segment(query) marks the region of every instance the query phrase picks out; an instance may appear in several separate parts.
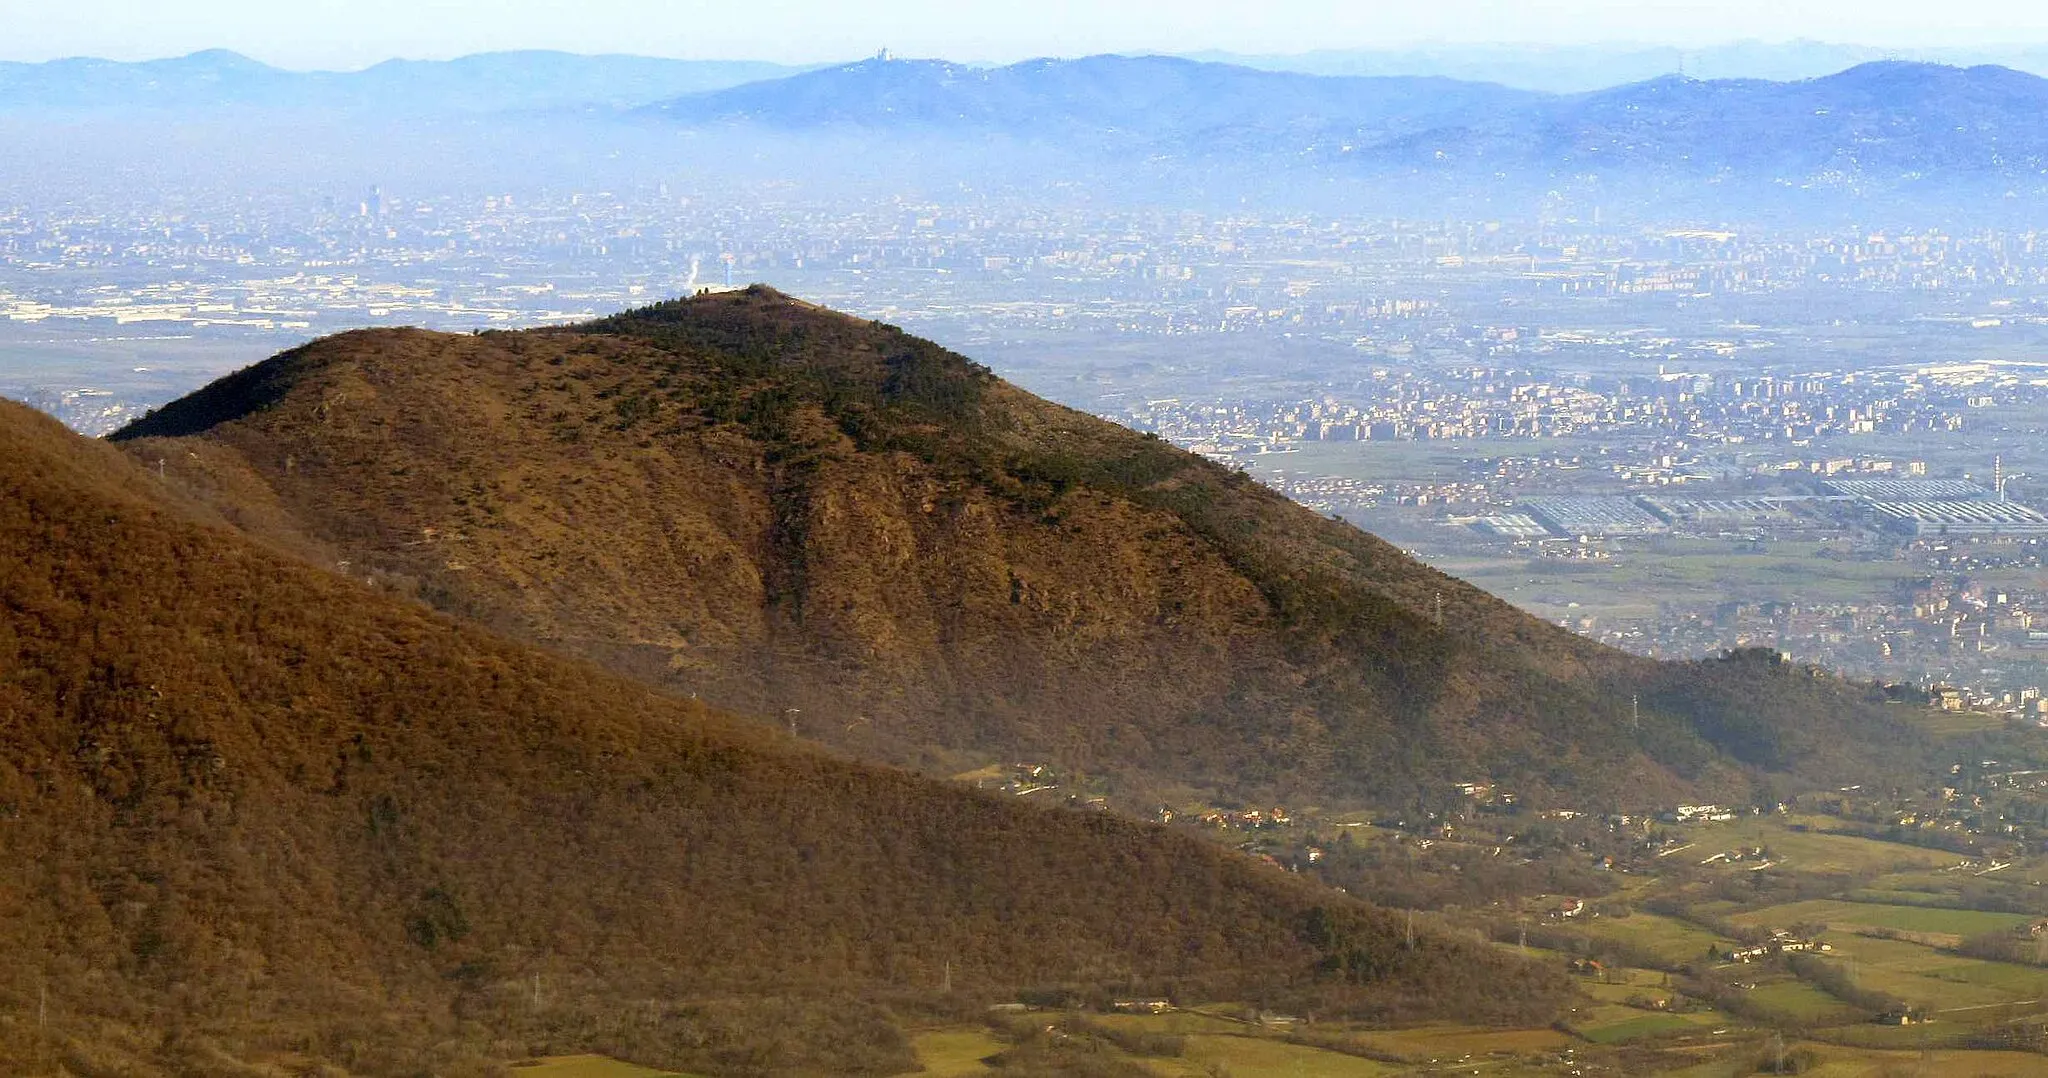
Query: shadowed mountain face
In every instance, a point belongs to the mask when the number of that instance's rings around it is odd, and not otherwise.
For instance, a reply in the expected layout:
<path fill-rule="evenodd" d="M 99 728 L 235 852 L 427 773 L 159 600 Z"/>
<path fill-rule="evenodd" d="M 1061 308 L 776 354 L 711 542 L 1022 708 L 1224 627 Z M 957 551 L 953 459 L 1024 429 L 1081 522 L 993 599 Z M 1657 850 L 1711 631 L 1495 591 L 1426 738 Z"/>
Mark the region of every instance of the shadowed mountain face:
<path fill-rule="evenodd" d="M 329 1061 L 357 1074 L 474 1073 L 480 1060 L 592 1048 L 717 1074 L 900 1073 L 915 1066 L 881 1002 L 915 1003 L 948 981 L 968 1009 L 1025 985 L 1166 985 L 1396 1016 L 1434 1014 L 1544 1020 L 1561 986 L 1502 955 L 1425 934 L 1411 944 L 1392 917 L 1205 843 L 1107 816 L 1036 809 L 893 772 L 844 763 L 586 665 L 501 640 L 394 599 L 361 572 L 330 574 L 251 545 L 120 454 L 12 404 L 0 404 L 0 910 L 0 1013 L 44 1017 L 0 1023 L 0 1072 L 241 1074 L 237 1061 Z"/>
<path fill-rule="evenodd" d="M 1495 779 L 1535 800 L 1598 807 L 1747 793 L 1752 781 L 1825 781 L 1909 766 L 1919 743 L 1900 718 L 1855 687 L 1761 660 L 1659 666 L 1595 646 L 1423 566 L 1366 533 L 1322 518 L 1229 471 L 1156 440 L 1030 396 L 933 344 L 757 289 L 654 306 L 574 329 L 459 336 L 403 331 L 344 334 L 280 356 L 167 407 L 118 436 L 131 453 L 253 535 L 500 629 L 765 718 L 859 753 L 949 773 L 1005 758 L 1044 760 L 1112 779 L 1126 796 L 1190 786 L 1229 795 L 1425 803 L 1458 781 Z"/>

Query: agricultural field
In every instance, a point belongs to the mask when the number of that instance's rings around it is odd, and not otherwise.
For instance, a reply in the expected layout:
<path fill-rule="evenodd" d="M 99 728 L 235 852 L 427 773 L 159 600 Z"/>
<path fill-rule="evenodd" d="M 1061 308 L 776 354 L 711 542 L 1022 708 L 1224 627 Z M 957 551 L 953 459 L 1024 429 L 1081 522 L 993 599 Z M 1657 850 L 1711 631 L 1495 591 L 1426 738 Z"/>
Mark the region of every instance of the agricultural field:
<path fill-rule="evenodd" d="M 922 1068 L 918 1073 L 929 1078 L 955 1078 L 996 1073 L 983 1060 L 1002 1051 L 1007 1046 L 986 1030 L 950 1030 L 923 1033 L 912 1038 L 912 1047 Z"/>
<path fill-rule="evenodd" d="M 1224 1068 L 1223 1073 L 1238 1075 L 1276 1074 L 1314 1078 L 1379 1078 L 1400 1073 L 1406 1068 L 1356 1056 L 1300 1045 L 1265 1036 L 1228 1034 L 1200 1034 L 1188 1037 L 1184 1056 L 1177 1059 L 1147 1059 L 1143 1065 L 1164 1078 L 1207 1078 Z"/>
<path fill-rule="evenodd" d="M 1917 725 L 1939 737 L 1947 737 L 1981 733 L 2005 728 L 2007 720 L 2002 716 L 1990 713 L 1969 711 L 1949 712 L 1929 709 L 1913 712 L 1913 718 Z"/>
<path fill-rule="evenodd" d="M 2019 914 L 1913 906 L 1885 905 L 1828 899 L 1793 903 L 1735 915 L 1731 921 L 1757 927 L 1780 928 L 1803 923 L 1819 923 L 1840 931 L 1879 929 L 1935 937 L 1964 937 L 2008 929 L 2025 924 L 2032 918 Z"/>
<path fill-rule="evenodd" d="M 1947 851 L 1917 847 L 1848 835 L 1825 834 L 1817 830 L 1795 831 L 1789 827 L 1772 824 L 1756 829 L 1757 843 L 1765 847 L 1786 868 L 1802 872 L 1831 873 L 1887 873 L 1948 868 L 1962 860 L 1960 855 Z M 1839 826 L 1839 821 L 1827 821 L 1830 825 Z"/>
<path fill-rule="evenodd" d="M 1431 1026 L 1396 1031 L 1362 1031 L 1351 1034 L 1348 1038 L 1374 1054 L 1421 1062 L 1434 1058 L 1522 1056 L 1559 1052 L 1576 1046 L 1573 1038 L 1555 1030 L 1495 1030 L 1476 1027 Z"/>
<path fill-rule="evenodd" d="M 1787 1043 L 1787 1054 L 1811 1058 L 1815 1066 L 1802 1072 L 1807 1078 L 1941 1078 L 2039 1078 L 2044 1072 L 2043 1057 L 2025 1053 L 1986 1051 L 1934 1050 L 1929 1052 L 1858 1049 L 1825 1044 Z M 1754 1073 L 1755 1056 L 1745 1053 L 1735 1059 L 1720 1059 L 1657 1073 L 1656 1078 L 1745 1078 Z"/>
<path fill-rule="evenodd" d="M 1819 544 L 1790 541 L 1775 541 L 1759 551 L 1743 541 L 1665 539 L 1633 546 L 1606 562 L 1535 561 L 1517 551 L 1458 550 L 1455 554 L 1435 554 L 1439 539 L 1428 544 L 1431 564 L 1548 617 L 1571 615 L 1626 619 L 1652 617 L 1666 604 L 1683 605 L 1728 601 L 1774 601 L 1792 593 L 1807 602 L 1852 602 L 1892 591 L 1912 573 L 1908 563 L 1846 561 L 1815 557 Z M 1371 531 L 1400 533 L 1404 522 L 1411 533 L 1418 530 L 1413 521 L 1388 510 L 1364 518 Z"/>
<path fill-rule="evenodd" d="M 642 1067 L 599 1056 L 579 1055 L 571 1056 L 547 1057 L 513 1063 L 510 1068 L 510 1078 L 691 1078 L 689 1076 Z"/>
<path fill-rule="evenodd" d="M 1198 1010 L 1179 1010 L 1157 1015 L 1135 1014 L 1112 1014 L 1091 1016 L 1089 1020 L 1092 1024 L 1111 1029 L 1177 1035 L 1200 1034 L 1204 1033 L 1235 1034 L 1244 1032 L 1249 1027 L 1244 1021 Z"/>
<path fill-rule="evenodd" d="M 1773 1015 L 1782 1015 L 1787 1022 L 1801 1026 L 1817 1026 L 1838 1022 L 1853 1022 L 1861 1017 L 1859 1012 L 1817 988 L 1796 979 L 1788 978 L 1760 984 L 1746 992 L 1744 998 L 1750 1005 L 1762 1008 Z"/>
<path fill-rule="evenodd" d="M 1638 1001 L 1648 1001 L 1654 1006 L 1668 1006 L 1673 1000 L 1677 992 L 1666 984 L 1668 976 L 1649 971 L 1623 970 L 1622 974 L 1633 975 L 1622 979 L 1611 976 L 1604 980 L 1583 982 L 1580 987 L 1590 998 L 1603 1003 L 1634 1003 Z"/>
<path fill-rule="evenodd" d="M 1524 910 L 1557 910 L 1557 896 L 1524 896 L 1451 919 L 1496 940 L 1499 948 L 1560 970 L 1578 964 L 1578 1002 L 1554 1028 L 1505 1030 L 1443 1024 L 1390 1031 L 1328 1020 L 1278 1029 L 1251 1022 L 1245 1005 L 1215 1004 L 1157 1014 L 1080 1014 L 1068 1026 L 1099 1058 L 1164 1078 L 1278 1074 L 1325 1078 L 1474 1074 L 1495 1078 L 1580 1074 L 1599 1077 L 1737 1078 L 1755 1073 L 1780 1036 L 1804 1074 L 1853 1078 L 2048 1075 L 2048 1056 L 1960 1049 L 1966 1040 L 2013 1022 L 2048 1016 L 2048 968 L 1975 958 L 1954 949 L 1965 938 L 2022 927 L 2035 919 L 2024 914 L 1955 908 L 1969 899 L 2025 900 L 2032 861 L 2016 864 L 2003 879 L 1980 881 L 1983 862 L 1949 852 L 1817 830 L 1840 822 L 1765 815 L 1679 829 L 1694 846 L 1671 860 L 1638 862 L 1591 898 L 1582 917 L 1543 915 L 1540 925 Z M 1009 1048 L 1001 1020 L 990 1028 L 923 1033 L 912 1040 L 923 1074 L 943 1078 L 1005 1073 L 984 1062 Z M 1782 930 L 1812 936 L 1829 947 L 1817 960 L 1770 955 L 1742 964 L 1723 956 Z M 1893 1007 L 1910 1008 L 1930 1024 L 1880 1025 L 1876 1017 Z M 1035 1031 L 1070 1016 L 1037 1011 L 1015 1028 Z M 1736 851 L 1735 860 L 1700 864 L 1721 851 Z M 1122 1034 L 1150 1034 L 1173 1041 L 1138 1042 Z M 1585 956 L 1603 957 L 1605 968 L 1588 967 Z"/>
<path fill-rule="evenodd" d="M 1583 922 L 1582 929 L 1591 937 L 1626 943 L 1656 957 L 1659 961 L 1674 967 L 1698 960 L 1710 951 L 1726 950 L 1732 943 L 1709 930 L 1687 922 L 1652 913 L 1636 912 L 1627 917 L 1597 918 Z"/>
<path fill-rule="evenodd" d="M 1703 1033 L 1730 1027 L 1731 1021 L 1727 1016 L 1711 1011 L 1676 1013 L 1642 1009 L 1620 1004 L 1597 1004 L 1583 1009 L 1567 1018 L 1568 1026 L 1574 1034 L 1595 1045 L 1612 1045 L 1682 1033 Z"/>

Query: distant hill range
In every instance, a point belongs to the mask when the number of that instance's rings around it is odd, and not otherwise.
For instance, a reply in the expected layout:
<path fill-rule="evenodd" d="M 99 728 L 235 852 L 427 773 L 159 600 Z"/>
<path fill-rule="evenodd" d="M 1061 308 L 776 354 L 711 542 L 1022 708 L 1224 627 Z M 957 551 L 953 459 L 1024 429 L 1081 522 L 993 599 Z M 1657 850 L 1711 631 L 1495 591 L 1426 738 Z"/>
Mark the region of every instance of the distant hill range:
<path fill-rule="evenodd" d="M 415 331 L 345 333 L 284 354 L 173 403 L 115 436 L 132 455 L 262 540 L 504 631 L 775 722 L 850 752 L 944 774 L 1019 759 L 1102 778 L 1125 807 L 1176 794 L 1429 807 L 1462 782 L 1494 781 L 1540 806 L 1642 810 L 1688 798 L 1753 798 L 1782 786 L 1857 781 L 1915 764 L 1923 742 L 1884 694 L 1754 655 L 1685 665 L 1640 661 L 1547 624 L 1221 466 L 1146 436 L 1032 396 L 931 343 L 758 288 L 654 306 L 576 328 L 459 336 Z"/>
<path fill-rule="evenodd" d="M 1900 60 L 1968 67 L 1992 64 L 2048 75 L 2048 47 L 1886 48 L 1805 40 L 1782 42 L 1743 41 L 1698 48 L 1620 44 L 1562 45 L 1446 45 L 1385 49 L 1330 49 L 1291 54 L 1253 54 L 1216 51 L 1188 54 L 1189 59 L 1319 75 L 1436 77 L 1489 82 L 1550 93 L 1582 93 L 1675 75 L 1708 80 L 1739 79 L 1794 81 L 1821 77 L 1869 62 Z"/>
<path fill-rule="evenodd" d="M 604 161 L 608 176 L 645 155 L 653 172 L 678 141 L 667 136 L 679 127 L 705 137 L 694 144 L 703 156 L 782 162 L 760 177 L 828 186 L 865 177 L 899 190 L 926 183 L 1092 181 L 1139 200 L 1354 207 L 1370 197 L 1386 213 L 1450 212 L 1470 204 L 1526 208 L 1533 201 L 1561 197 L 1575 203 L 1696 217 L 1707 210 L 1820 209 L 1905 203 L 1954 215 L 2023 214 L 2048 196 L 2048 81 L 2002 66 L 1951 67 L 1917 62 L 1873 60 L 1835 73 L 1781 82 L 1665 75 L 1597 91 L 1553 93 L 1502 85 L 1514 71 L 1410 64 L 1479 76 L 1350 73 L 1381 68 L 1326 58 L 1306 65 L 1318 74 L 1158 56 L 1034 60 L 997 68 L 932 60 L 876 60 L 808 70 L 757 64 L 518 53 L 485 54 L 446 62 L 393 61 L 354 73 L 288 73 L 225 51 L 133 64 L 68 59 L 39 65 L 0 64 L 0 114 L 31 122 L 60 113 L 118 119 L 169 112 L 203 128 L 212 123 L 230 147 L 247 112 L 328 123 L 315 147 L 332 168 L 353 145 L 344 130 L 378 123 L 492 115 L 489 125 L 463 125 L 462 138 L 496 136 L 489 151 L 510 156 L 546 150 L 561 158 Z M 1840 51 L 1822 45 L 1786 58 L 1785 71 L 1807 71 Z M 528 172 L 562 179 L 592 174 L 592 165 L 550 173 L 545 154 Z M 845 167 L 828 176 L 803 172 L 800 164 L 828 156 Z M 405 175 L 408 161 L 369 158 L 371 171 Z"/>
<path fill-rule="evenodd" d="M 599 1051 L 671 1070 L 739 1076 L 903 1074 L 916 1070 L 903 1027 L 925 1014 L 976 1015 L 1023 992 L 1152 992 L 1314 1013 L 1530 1024 L 1556 1017 L 1564 979 L 1471 939 L 1448 937 L 1207 841 L 1099 813 L 1057 810 L 834 758 L 671 694 L 456 623 L 394 594 L 370 564 L 322 570 L 251 542 L 165 479 L 187 462 L 150 469 L 21 406 L 0 401 L 0 955 L 0 1074 L 488 1074 L 533 1053 Z M 313 426 L 370 436 L 369 399 L 329 384 Z M 429 545 L 448 573 L 487 554 L 453 531 Z M 568 527 L 594 552 L 620 540 L 592 505 Z M 567 491 L 607 482 L 572 446 L 558 464 Z M 595 354 L 556 367 L 537 354 L 537 367 L 581 387 Z M 587 579 L 566 562 L 533 586 L 570 589 Z M 339 460 L 307 458 L 286 474 L 331 475 Z M 678 565 L 720 552 L 679 542 Z"/>
<path fill-rule="evenodd" d="M 1284 140 L 1312 138 L 1339 123 L 1377 140 L 1462 123 L 1465 119 L 1536 106 L 1543 95 L 1488 84 L 1437 78 L 1365 78 L 1307 75 L 1156 56 L 1102 56 L 1070 60 L 1035 60 L 995 69 L 939 61 L 879 59 L 687 97 L 653 110 L 681 122 L 734 123 L 789 129 L 848 127 L 928 133 L 998 134 L 1029 140 L 1063 141 L 1083 137 L 1092 146 L 1118 146 L 1186 154 L 1195 140 L 1221 134 L 1248 146 L 1248 132 L 1259 132 L 1280 147 Z"/>
<path fill-rule="evenodd" d="M 546 51 L 485 53 L 447 61 L 390 60 L 357 72 L 300 72 L 278 69 L 230 51 L 213 50 L 176 58 L 129 63 L 79 57 L 37 64 L 0 63 L 0 111 L 278 108 L 368 111 L 399 115 L 588 107 L 629 108 L 692 93 L 794 74 L 804 69 L 760 62 L 684 61 L 628 56 L 588 56 Z"/>
<path fill-rule="evenodd" d="M 935 61 L 871 61 L 681 98 L 650 110 L 682 124 L 788 131 L 855 129 L 874 135 L 946 136 L 1036 141 L 1146 161 L 1159 171 L 1267 166 L 1334 176 L 1508 191 L 1533 185 L 1736 184 L 1859 194 L 1929 191 L 2041 194 L 2048 169 L 2048 80 L 2002 67 L 1961 67 L 1877 61 L 1824 77 L 1790 82 L 1666 78 L 1586 94 L 1556 95 L 1443 79 L 1303 75 L 1156 57 L 1094 57 L 979 70 Z"/>

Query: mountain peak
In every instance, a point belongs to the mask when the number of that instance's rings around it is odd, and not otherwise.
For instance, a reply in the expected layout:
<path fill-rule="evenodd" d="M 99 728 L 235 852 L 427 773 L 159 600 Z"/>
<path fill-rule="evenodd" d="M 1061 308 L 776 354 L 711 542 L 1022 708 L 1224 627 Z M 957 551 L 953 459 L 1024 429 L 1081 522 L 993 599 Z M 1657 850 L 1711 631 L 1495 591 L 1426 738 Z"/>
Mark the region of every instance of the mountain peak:
<path fill-rule="evenodd" d="M 192 490 L 289 549 L 316 550 L 520 637 L 554 644 L 751 714 L 803 714 L 813 736 L 869 756 L 953 773 L 1000 759 L 1043 759 L 1111 777 L 1131 797 L 1162 783 L 1239 796 L 1392 802 L 1480 774 L 1511 783 L 1533 801 L 1651 806 L 1698 791 L 1731 795 L 1773 771 L 1825 777 L 1872 765 L 1849 745 L 1910 744 L 1904 725 L 1836 683 L 1711 664 L 1663 667 L 1604 650 L 1417 563 L 1374 537 L 1315 515 L 1229 470 L 1164 443 L 1034 397 L 938 345 L 760 287 L 657 304 L 578 327 L 465 336 L 385 331 L 331 337 L 219 382 L 116 435 L 143 458 L 190 461 Z M 420 536 L 462 536 L 459 552 Z"/>
<path fill-rule="evenodd" d="M 157 62 L 165 66 L 180 66 L 221 72 L 258 73 L 277 72 L 277 69 L 233 50 L 216 48 L 199 51 Z"/>

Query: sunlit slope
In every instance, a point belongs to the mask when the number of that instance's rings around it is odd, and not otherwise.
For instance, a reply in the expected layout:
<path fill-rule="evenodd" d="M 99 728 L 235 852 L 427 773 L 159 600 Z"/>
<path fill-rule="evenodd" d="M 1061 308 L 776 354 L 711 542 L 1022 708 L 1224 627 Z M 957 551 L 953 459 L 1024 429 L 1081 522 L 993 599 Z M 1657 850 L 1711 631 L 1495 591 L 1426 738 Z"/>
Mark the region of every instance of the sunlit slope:
<path fill-rule="evenodd" d="M 1183 783 L 1242 796 L 1428 799 L 1454 781 L 1498 779 L 1530 797 L 1597 807 L 1743 794 L 1758 775 L 1827 782 L 1910 761 L 1918 739 L 1862 690 L 1762 662 L 1660 668 L 1593 645 L 1424 566 L 1354 527 L 1323 519 L 1241 476 L 1162 442 L 1031 396 L 934 344 L 758 288 L 660 305 L 572 329 L 459 336 L 412 331 L 355 332 L 313 343 L 179 401 L 120 435 L 130 450 L 250 529 L 357 575 L 372 574 L 446 609 L 877 756 L 943 767 L 993 757 L 1044 759 L 1140 785 Z"/>
<path fill-rule="evenodd" d="M 132 460 L 12 404 L 0 405 L 0 955 L 0 1072 L 241 1073 L 225 1061 L 310 1056 L 365 1074 L 465 1073 L 465 1060 L 594 1049 L 680 1069 L 736 1074 L 904 1069 L 908 1048 L 874 1003 L 892 994 L 1000 999 L 1026 985 L 1180 985 L 1246 997 L 1303 998 L 1384 1015 L 1473 1012 L 1521 1018 L 1554 1005 L 1557 982 L 1469 944 L 1409 935 L 1393 918 L 1206 843 L 1101 815 L 1039 810 L 896 772 L 841 762 L 591 666 L 460 626 L 364 581 L 299 564 L 204 521 Z"/>

